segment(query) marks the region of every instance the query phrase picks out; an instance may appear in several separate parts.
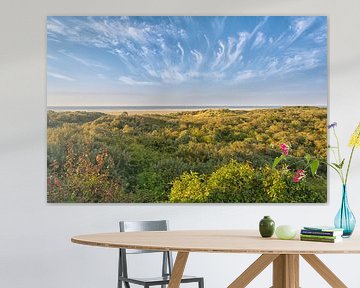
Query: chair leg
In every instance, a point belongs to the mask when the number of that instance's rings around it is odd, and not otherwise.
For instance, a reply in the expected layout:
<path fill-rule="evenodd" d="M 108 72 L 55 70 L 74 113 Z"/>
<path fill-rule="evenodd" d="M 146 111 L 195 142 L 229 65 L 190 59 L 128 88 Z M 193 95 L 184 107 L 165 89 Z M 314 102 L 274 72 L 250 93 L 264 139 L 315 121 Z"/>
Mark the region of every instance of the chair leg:
<path fill-rule="evenodd" d="M 204 288 L 204 279 L 200 279 L 198 283 L 198 287 L 200 288 Z"/>

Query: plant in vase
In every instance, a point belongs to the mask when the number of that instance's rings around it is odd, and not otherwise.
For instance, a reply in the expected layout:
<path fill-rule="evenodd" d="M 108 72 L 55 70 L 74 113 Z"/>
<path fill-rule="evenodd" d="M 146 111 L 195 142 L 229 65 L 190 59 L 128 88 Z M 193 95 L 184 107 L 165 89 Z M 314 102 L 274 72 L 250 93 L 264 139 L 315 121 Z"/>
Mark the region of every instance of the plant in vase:
<path fill-rule="evenodd" d="M 334 158 L 335 162 L 329 163 L 327 164 L 336 171 L 339 176 L 342 183 L 342 197 L 341 206 L 335 218 L 334 223 L 335 227 L 344 229 L 343 237 L 350 237 L 354 230 L 356 222 L 355 216 L 353 214 L 350 208 L 348 203 L 347 192 L 347 186 L 350 168 L 352 161 L 354 152 L 356 147 L 360 147 L 360 122 L 351 137 L 349 144 L 351 151 L 349 156 L 348 161 L 342 157 L 340 149 L 339 140 L 336 131 L 337 123 L 335 122 L 329 125 L 328 124 L 328 129 L 332 131 L 335 137 L 336 142 L 336 146 L 329 145 L 328 147 L 332 154 Z M 344 171 L 345 167 L 347 169 Z"/>

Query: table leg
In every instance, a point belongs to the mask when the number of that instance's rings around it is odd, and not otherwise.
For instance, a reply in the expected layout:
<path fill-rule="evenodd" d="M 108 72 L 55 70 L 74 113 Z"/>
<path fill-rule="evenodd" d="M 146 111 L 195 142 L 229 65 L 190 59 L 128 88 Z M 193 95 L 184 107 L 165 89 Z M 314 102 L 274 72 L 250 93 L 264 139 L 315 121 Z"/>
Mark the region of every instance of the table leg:
<path fill-rule="evenodd" d="M 275 254 L 263 254 L 253 263 L 234 281 L 227 288 L 244 288 L 255 278 L 273 261 L 273 286 L 270 288 L 299 288 L 299 255 L 295 254 L 283 254 L 279 255 Z M 315 254 L 300 254 L 327 282 L 332 288 L 348 288 Z"/>
<path fill-rule="evenodd" d="M 189 252 L 178 252 L 176 258 L 173 269 L 168 287 L 169 288 L 178 288 L 180 287 L 181 279 L 182 279 L 186 264 L 188 258 Z"/>
<path fill-rule="evenodd" d="M 228 288 L 243 288 L 245 287 L 255 278 L 270 264 L 280 255 L 277 254 L 263 254 L 244 271 L 239 277 L 228 286 Z"/>
<path fill-rule="evenodd" d="M 316 270 L 331 287 L 338 288 L 347 288 L 347 286 L 329 269 L 316 255 L 312 254 L 302 254 L 301 256 Z"/>
<path fill-rule="evenodd" d="M 299 288 L 299 255 L 287 254 L 281 254 L 278 258 L 274 260 L 273 265 L 273 284 L 272 288 Z"/>

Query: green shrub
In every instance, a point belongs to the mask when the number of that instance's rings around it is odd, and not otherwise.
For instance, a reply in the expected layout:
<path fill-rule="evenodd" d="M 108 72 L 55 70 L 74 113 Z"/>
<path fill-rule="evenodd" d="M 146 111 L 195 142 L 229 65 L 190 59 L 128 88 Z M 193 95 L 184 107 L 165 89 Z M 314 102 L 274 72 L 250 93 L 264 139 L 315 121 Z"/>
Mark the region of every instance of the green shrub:
<path fill-rule="evenodd" d="M 181 202 L 186 203 L 190 202 L 194 203 L 199 202 L 197 203 L 207 202 L 208 198 L 208 192 L 206 188 L 206 183 L 204 177 L 195 172 L 184 172 L 180 177 L 173 182 L 172 188 L 170 194 L 170 202 Z"/>
<path fill-rule="evenodd" d="M 230 202 L 249 202 L 249 197 L 254 189 L 253 184 L 254 180 L 255 172 L 254 168 L 247 163 L 240 163 L 236 161 L 232 160 L 230 163 L 220 168 L 212 173 L 208 180 L 207 185 L 209 193 L 209 198 L 208 198 L 210 202 L 219 202 L 223 203 Z"/>

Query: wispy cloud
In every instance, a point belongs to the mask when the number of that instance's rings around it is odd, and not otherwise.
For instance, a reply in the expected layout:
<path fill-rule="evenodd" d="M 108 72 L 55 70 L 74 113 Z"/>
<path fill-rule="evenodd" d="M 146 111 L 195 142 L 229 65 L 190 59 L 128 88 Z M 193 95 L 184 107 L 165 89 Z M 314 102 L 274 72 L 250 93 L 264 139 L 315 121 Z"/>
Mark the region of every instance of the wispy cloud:
<path fill-rule="evenodd" d="M 269 18 L 268 15 L 267 17 L 263 17 L 263 18 L 255 27 L 249 36 L 249 38 L 252 38 L 258 31 L 258 30 L 266 24 Z"/>
<path fill-rule="evenodd" d="M 266 37 L 265 37 L 264 33 L 260 32 L 257 32 L 256 37 L 252 45 L 252 48 L 259 48 L 264 45 L 266 41 Z"/>
<path fill-rule="evenodd" d="M 67 35 L 69 32 L 67 29 L 66 25 L 62 22 L 61 21 L 54 18 L 48 18 L 47 25 L 47 30 L 48 36 L 55 36 L 56 34 L 63 35 Z"/>
<path fill-rule="evenodd" d="M 234 81 L 237 82 L 239 82 L 247 80 L 254 78 L 258 76 L 255 71 L 249 70 L 244 70 L 246 71 L 242 71 L 238 73 L 237 74 L 235 77 Z"/>
<path fill-rule="evenodd" d="M 132 21 L 128 18 L 124 17 L 86 17 L 82 18 L 76 17 L 69 17 L 64 21 L 60 21 L 61 17 L 49 17 L 47 23 L 49 40 L 54 39 L 59 35 L 69 41 L 76 42 L 80 44 L 101 48 L 113 49 L 123 44 L 135 43 L 146 44 L 154 44 L 160 38 L 164 36 L 171 37 L 175 37 L 181 39 L 186 39 L 187 33 L 185 30 L 170 23 L 162 22 L 153 24 L 140 21 Z"/>
<path fill-rule="evenodd" d="M 184 50 L 180 43 L 178 41 L 177 45 L 177 49 L 178 47 L 181 56 L 180 56 L 182 64 L 184 60 Z"/>
<path fill-rule="evenodd" d="M 186 73 L 182 73 L 175 67 L 169 67 L 161 72 L 160 75 L 161 82 L 171 84 L 183 83 L 184 81 L 188 79 L 188 75 Z"/>
<path fill-rule="evenodd" d="M 204 34 L 204 38 L 207 44 L 207 48 L 209 49 L 210 47 L 210 43 L 209 38 L 205 35 L 207 34 Z"/>
<path fill-rule="evenodd" d="M 75 61 L 84 65 L 88 67 L 100 68 L 105 69 L 110 69 L 106 66 L 91 60 L 80 57 L 77 56 L 71 53 L 66 51 L 67 50 L 60 50 L 59 53 L 60 53 Z"/>
<path fill-rule="evenodd" d="M 202 53 L 198 52 L 200 51 L 195 50 L 191 50 L 190 53 L 194 56 L 195 60 L 195 65 L 196 63 L 197 68 L 201 65 L 203 60 L 203 56 Z"/>
<path fill-rule="evenodd" d="M 99 81 L 108 84 L 111 80 L 121 86 L 152 86 L 164 84 L 175 85 L 188 83 L 205 86 L 209 83 L 238 84 L 248 81 L 264 81 L 271 78 L 290 78 L 296 73 L 302 73 L 326 65 L 326 49 L 327 27 L 325 21 L 316 17 L 170 17 L 48 17 L 49 59 L 58 58 L 53 67 L 53 71 L 64 71 L 60 74 L 48 73 L 52 77 L 69 81 L 76 80 L 66 75 L 73 75 L 74 63 L 78 63 L 88 68 L 92 75 L 81 79 L 92 79 L 95 75 Z M 63 68 L 68 65 L 68 70 Z"/>
<path fill-rule="evenodd" d="M 225 45 L 220 39 L 218 42 L 218 46 L 219 45 L 215 54 L 215 59 L 213 63 L 212 68 L 214 68 L 222 61 L 223 61 L 225 53 Z"/>
<path fill-rule="evenodd" d="M 141 81 L 134 79 L 130 77 L 124 76 L 120 76 L 118 80 L 124 84 L 132 86 L 143 86 L 156 85 L 157 83 L 149 81 Z"/>
<path fill-rule="evenodd" d="M 215 33 L 216 37 L 218 37 L 223 34 L 224 29 L 225 25 L 225 20 L 226 22 L 227 17 L 215 17 L 212 22 L 211 25 L 212 25 L 212 29 Z"/>
<path fill-rule="evenodd" d="M 315 43 L 320 44 L 326 43 L 327 39 L 327 25 L 322 25 L 322 26 L 313 32 L 308 34 L 307 38 L 313 40 Z"/>
<path fill-rule="evenodd" d="M 262 77 L 282 76 L 291 75 L 295 72 L 299 72 L 306 71 L 313 69 L 317 67 L 321 64 L 321 50 L 316 49 L 309 51 L 298 51 L 279 57 L 274 57 L 268 60 L 263 70 L 259 70 L 258 75 Z"/>
<path fill-rule="evenodd" d="M 316 17 L 299 17 L 301 18 L 296 18 L 292 23 L 290 27 L 290 28 L 293 33 L 289 36 L 288 41 L 288 43 L 289 45 L 296 41 L 314 22 L 316 19 Z"/>
<path fill-rule="evenodd" d="M 237 61 L 242 59 L 242 58 L 241 54 L 249 37 L 249 33 L 244 32 L 240 32 L 238 35 L 238 39 L 237 39 L 230 37 L 228 38 L 226 58 L 221 69 L 221 70 L 225 70 L 235 63 Z"/>
<path fill-rule="evenodd" d="M 75 79 L 65 75 L 57 73 L 52 72 L 48 72 L 47 75 L 54 78 L 68 81 L 75 81 Z"/>

